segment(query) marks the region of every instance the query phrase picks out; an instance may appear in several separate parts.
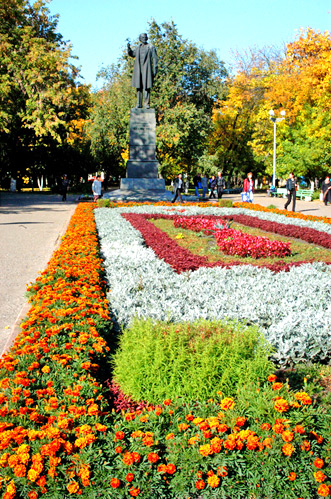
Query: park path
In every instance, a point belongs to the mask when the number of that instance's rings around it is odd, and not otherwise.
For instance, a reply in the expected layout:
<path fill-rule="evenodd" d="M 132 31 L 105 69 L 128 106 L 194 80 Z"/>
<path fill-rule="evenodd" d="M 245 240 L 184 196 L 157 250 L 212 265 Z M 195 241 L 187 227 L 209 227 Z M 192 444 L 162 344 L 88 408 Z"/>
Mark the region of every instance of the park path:
<path fill-rule="evenodd" d="M 0 259 L 1 263 L 0 280 L 0 355 L 19 331 L 19 323 L 28 310 L 25 293 L 27 285 L 35 280 L 39 273 L 44 270 L 68 224 L 76 206 L 74 199 L 68 196 L 68 202 L 62 202 L 60 195 L 50 195 L 35 193 L 2 193 L 0 195 Z"/>

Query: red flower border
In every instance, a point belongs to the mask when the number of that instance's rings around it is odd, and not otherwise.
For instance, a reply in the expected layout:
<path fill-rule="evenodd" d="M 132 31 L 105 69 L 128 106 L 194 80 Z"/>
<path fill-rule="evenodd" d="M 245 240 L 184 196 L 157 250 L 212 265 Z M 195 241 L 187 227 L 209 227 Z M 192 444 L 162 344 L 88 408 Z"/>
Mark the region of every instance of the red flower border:
<path fill-rule="evenodd" d="M 239 261 L 233 261 L 226 263 L 223 261 L 211 262 L 205 257 L 192 254 L 189 250 L 180 246 L 164 232 L 149 221 L 151 219 L 174 219 L 176 215 L 157 214 L 122 213 L 123 218 L 130 222 L 132 226 L 140 232 L 145 241 L 146 245 L 152 249 L 156 254 L 160 258 L 170 265 L 178 274 L 187 271 L 194 271 L 201 267 L 206 267 L 210 268 L 215 267 L 230 268 L 237 265 L 251 265 L 269 269 L 274 272 L 289 271 L 291 267 L 299 266 L 305 263 L 312 263 L 312 260 L 287 263 L 281 261 L 277 261 L 273 264 L 265 264 L 243 263 Z M 217 216 L 209 215 L 204 218 L 217 219 L 232 219 L 244 225 L 253 226 L 249 223 L 252 218 L 254 222 L 255 217 L 250 217 L 245 215 Z M 266 223 L 266 227 L 262 226 L 264 231 L 269 227 L 269 232 L 276 232 L 277 227 L 280 231 L 282 229 L 276 226 L 282 225 L 275 222 L 261 221 Z M 302 239 L 297 232 L 298 226 L 287 225 L 283 227 L 294 228 L 293 233 L 288 229 L 285 235 Z M 310 231 L 316 232 L 315 240 L 307 241 L 322 245 L 317 236 L 323 234 L 310 228 Z M 331 237 L 329 237 L 331 248 Z M 314 239 L 311 233 L 310 238 Z M 274 230 L 270 230 L 273 225 Z"/>

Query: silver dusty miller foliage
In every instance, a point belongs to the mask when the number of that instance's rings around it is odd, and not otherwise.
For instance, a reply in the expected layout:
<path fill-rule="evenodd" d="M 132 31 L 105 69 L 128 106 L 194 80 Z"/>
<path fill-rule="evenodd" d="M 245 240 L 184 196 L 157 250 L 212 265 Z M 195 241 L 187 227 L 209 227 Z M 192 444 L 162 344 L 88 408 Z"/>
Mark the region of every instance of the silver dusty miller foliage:
<path fill-rule="evenodd" d="M 134 316 L 174 322 L 202 319 L 236 319 L 246 323 L 259 325 L 268 341 L 275 347 L 275 359 L 282 364 L 304 360 L 324 360 L 331 354 L 331 286 L 331 267 L 321 262 L 292 267 L 289 272 L 275 273 L 267 269 L 250 266 L 235 266 L 228 269 L 218 267 L 212 268 L 201 268 L 195 271 L 178 274 L 166 263 L 158 258 L 152 249 L 146 247 L 142 235 L 121 216 L 121 212 L 150 213 L 166 213 L 192 215 L 216 215 L 245 214 L 280 223 L 288 223 L 289 219 L 281 215 L 257 212 L 245 209 L 185 207 L 185 213 L 167 207 L 142 206 L 129 208 L 97 209 L 95 215 L 110 289 L 109 296 L 110 306 L 119 323 L 126 327 Z M 331 227 L 326 223 L 291 219 L 289 223 L 303 227 L 310 227 L 323 232 L 331 233 Z"/>

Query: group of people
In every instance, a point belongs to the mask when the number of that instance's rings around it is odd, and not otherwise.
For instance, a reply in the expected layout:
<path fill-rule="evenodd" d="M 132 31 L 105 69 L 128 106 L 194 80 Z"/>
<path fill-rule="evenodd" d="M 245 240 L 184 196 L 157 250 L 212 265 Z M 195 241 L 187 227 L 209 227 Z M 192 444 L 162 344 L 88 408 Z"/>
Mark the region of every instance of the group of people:
<path fill-rule="evenodd" d="M 225 180 L 221 172 L 218 172 L 217 176 L 213 175 L 209 179 L 206 173 L 203 177 L 198 173 L 193 177 L 193 181 L 196 197 L 200 199 L 199 189 L 202 189 L 202 199 L 206 199 L 207 193 L 209 189 L 209 195 L 208 199 L 216 199 L 216 192 L 218 199 L 221 199 L 223 195 L 225 187 Z M 253 202 L 254 184 L 251 172 L 249 172 L 244 182 L 242 199 L 247 202 Z M 184 202 L 181 195 L 184 190 L 184 182 L 181 174 L 180 173 L 174 181 L 173 190 L 174 198 L 172 199 L 172 203 L 174 203 L 178 197 L 180 202 Z"/>

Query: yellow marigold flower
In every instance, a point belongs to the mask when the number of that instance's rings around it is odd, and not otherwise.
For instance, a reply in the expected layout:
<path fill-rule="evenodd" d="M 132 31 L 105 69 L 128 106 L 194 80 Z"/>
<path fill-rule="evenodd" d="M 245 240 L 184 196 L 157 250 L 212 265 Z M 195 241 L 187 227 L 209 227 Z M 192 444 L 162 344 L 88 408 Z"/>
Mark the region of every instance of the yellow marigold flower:
<path fill-rule="evenodd" d="M 212 448 L 210 444 L 206 444 L 202 446 L 200 446 L 199 451 L 199 452 L 201 455 L 206 457 L 207 456 L 213 454 L 213 452 Z"/>
<path fill-rule="evenodd" d="M 289 408 L 289 405 L 287 401 L 281 398 L 278 398 L 275 402 L 274 409 L 275 407 L 275 410 L 282 413 L 282 412 L 286 412 Z"/>
<path fill-rule="evenodd" d="M 67 485 L 67 489 L 70 494 L 74 494 L 78 492 L 79 490 L 79 485 L 75 480 Z"/>
<path fill-rule="evenodd" d="M 222 409 L 222 410 L 226 410 L 233 409 L 235 404 L 233 400 L 233 399 L 227 397 L 221 400 L 220 405 Z"/>
<path fill-rule="evenodd" d="M 210 487 L 214 488 L 218 487 L 219 483 L 220 483 L 220 479 L 217 475 L 213 474 L 207 478 L 207 482 Z"/>
<path fill-rule="evenodd" d="M 287 430 L 284 430 L 286 431 L 282 432 L 281 436 L 283 440 L 283 441 L 287 442 L 291 442 L 293 440 L 294 436 L 294 435 L 291 431 Z"/>
<path fill-rule="evenodd" d="M 319 496 L 326 497 L 331 494 L 331 487 L 329 487 L 325 484 L 321 484 L 319 487 L 317 492 Z"/>
<path fill-rule="evenodd" d="M 300 401 L 303 405 L 310 405 L 312 404 L 312 400 L 310 396 L 305 392 L 297 392 L 295 396 L 296 399 Z"/>
<path fill-rule="evenodd" d="M 170 433 L 166 435 L 166 440 L 168 440 L 173 439 L 175 435 L 173 434 L 175 433 Z"/>
<path fill-rule="evenodd" d="M 282 451 L 284 454 L 285 455 L 290 457 L 293 453 L 295 449 L 294 448 L 292 444 L 287 443 L 282 447 Z"/>
<path fill-rule="evenodd" d="M 323 472 L 319 470 L 320 471 L 314 472 L 314 476 L 315 480 L 319 483 L 321 483 L 325 481 L 327 477 L 326 476 Z"/>

